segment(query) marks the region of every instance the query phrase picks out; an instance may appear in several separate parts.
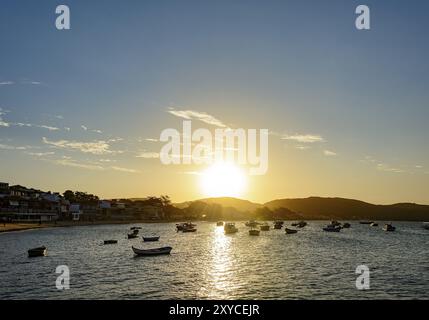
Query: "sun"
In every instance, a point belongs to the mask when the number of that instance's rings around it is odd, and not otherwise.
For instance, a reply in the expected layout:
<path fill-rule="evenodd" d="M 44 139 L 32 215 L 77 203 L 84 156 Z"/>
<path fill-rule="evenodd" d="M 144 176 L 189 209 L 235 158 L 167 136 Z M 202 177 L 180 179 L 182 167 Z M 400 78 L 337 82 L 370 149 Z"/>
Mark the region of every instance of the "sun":
<path fill-rule="evenodd" d="M 214 164 L 201 173 L 200 178 L 201 189 L 204 195 L 210 197 L 237 197 L 241 196 L 245 189 L 246 185 L 246 175 L 240 168 L 232 163 L 220 162 Z"/>

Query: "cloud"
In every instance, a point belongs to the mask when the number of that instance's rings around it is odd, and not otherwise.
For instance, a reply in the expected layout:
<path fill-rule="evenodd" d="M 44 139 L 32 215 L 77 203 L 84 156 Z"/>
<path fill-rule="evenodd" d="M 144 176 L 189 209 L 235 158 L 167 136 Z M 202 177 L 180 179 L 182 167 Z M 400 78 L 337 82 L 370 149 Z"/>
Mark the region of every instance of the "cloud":
<path fill-rule="evenodd" d="M 64 158 L 62 159 L 58 159 L 53 161 L 54 163 L 59 165 L 72 167 L 85 169 L 90 170 L 96 170 L 100 171 L 105 169 L 101 166 L 93 164 L 83 163 L 73 160 L 69 158 Z"/>
<path fill-rule="evenodd" d="M 83 125 L 81 125 L 81 128 L 85 131 L 89 130 L 87 129 L 89 128 Z"/>
<path fill-rule="evenodd" d="M 323 142 L 325 141 L 324 138 L 319 135 L 308 134 L 302 135 L 297 134 L 295 135 L 285 135 L 280 139 L 285 140 L 291 140 L 296 141 L 302 143 L 308 143 Z"/>
<path fill-rule="evenodd" d="M 294 147 L 297 149 L 302 150 L 310 149 L 310 147 L 308 146 L 298 145 Z"/>
<path fill-rule="evenodd" d="M 177 117 L 183 118 L 187 120 L 191 120 L 195 119 L 214 126 L 225 128 L 228 126 L 224 124 L 224 123 L 213 116 L 208 114 L 204 112 L 200 112 L 191 110 L 181 110 L 169 109 L 167 112 Z"/>
<path fill-rule="evenodd" d="M 37 125 L 37 127 L 46 129 L 50 131 L 55 131 L 59 130 L 59 128 L 45 125 Z"/>
<path fill-rule="evenodd" d="M 55 152 L 27 152 L 25 153 L 31 156 L 41 157 L 55 154 Z"/>
<path fill-rule="evenodd" d="M 71 129 L 68 127 L 64 127 L 65 132 L 66 131 L 70 131 Z"/>
<path fill-rule="evenodd" d="M 152 159 L 159 158 L 159 153 L 153 152 L 143 152 L 136 156 L 137 158 L 141 158 Z"/>
<path fill-rule="evenodd" d="M 43 138 L 43 142 L 46 144 L 51 145 L 55 147 L 60 148 L 72 150 L 78 150 L 84 153 L 89 153 L 99 155 L 117 153 L 117 152 L 110 150 L 110 145 L 105 141 L 100 140 L 100 141 L 87 142 L 71 141 L 67 140 L 51 141 L 44 137 Z"/>
<path fill-rule="evenodd" d="M 390 166 L 390 165 L 382 163 L 378 163 L 377 165 L 377 169 L 381 171 L 397 173 L 404 173 L 405 171 L 401 169 L 393 167 Z"/>
<path fill-rule="evenodd" d="M 144 139 L 145 141 L 152 142 L 156 142 L 160 141 L 157 139 L 151 138 L 148 138 Z"/>
<path fill-rule="evenodd" d="M 325 156 L 335 156 L 338 154 L 334 152 L 333 151 L 325 150 L 324 150 L 323 152 Z"/>
<path fill-rule="evenodd" d="M 131 173 L 139 173 L 139 171 L 134 169 L 125 168 L 116 166 L 109 167 L 111 168 L 111 169 L 122 172 Z"/>
<path fill-rule="evenodd" d="M 1 83 L 0 81 L 0 86 L 7 85 L 12 85 L 15 83 L 12 81 L 2 81 Z"/>

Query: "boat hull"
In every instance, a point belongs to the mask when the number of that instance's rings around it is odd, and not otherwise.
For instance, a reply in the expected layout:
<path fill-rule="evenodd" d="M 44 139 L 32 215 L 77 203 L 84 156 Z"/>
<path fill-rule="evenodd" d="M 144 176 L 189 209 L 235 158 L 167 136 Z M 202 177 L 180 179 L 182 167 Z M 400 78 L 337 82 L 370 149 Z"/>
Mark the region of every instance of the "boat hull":
<path fill-rule="evenodd" d="M 133 251 L 136 255 L 141 256 L 147 256 L 166 255 L 171 253 L 172 247 L 166 247 L 151 249 L 140 249 L 133 247 L 132 248 Z"/>
<path fill-rule="evenodd" d="M 297 230 L 285 228 L 286 235 L 287 234 L 296 234 L 298 231 Z"/>
<path fill-rule="evenodd" d="M 160 239 L 159 235 L 158 237 L 143 237 L 143 241 L 146 242 L 152 242 L 159 241 L 159 237 Z"/>
<path fill-rule="evenodd" d="M 28 250 L 28 257 L 39 257 L 46 256 L 47 252 L 47 248 L 45 247 L 38 247 L 40 248 L 35 248 Z"/>

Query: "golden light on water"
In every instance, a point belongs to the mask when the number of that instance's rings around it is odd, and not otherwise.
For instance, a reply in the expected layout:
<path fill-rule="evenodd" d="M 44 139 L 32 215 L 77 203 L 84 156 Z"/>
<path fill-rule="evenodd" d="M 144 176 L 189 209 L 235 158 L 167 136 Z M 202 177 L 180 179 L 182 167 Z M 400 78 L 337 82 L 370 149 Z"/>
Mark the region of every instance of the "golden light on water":
<path fill-rule="evenodd" d="M 208 197 L 238 197 L 242 196 L 244 191 L 245 191 L 247 182 L 246 175 L 241 168 L 232 163 L 224 162 L 218 162 L 206 169 L 200 176 L 200 183 L 203 194 Z"/>

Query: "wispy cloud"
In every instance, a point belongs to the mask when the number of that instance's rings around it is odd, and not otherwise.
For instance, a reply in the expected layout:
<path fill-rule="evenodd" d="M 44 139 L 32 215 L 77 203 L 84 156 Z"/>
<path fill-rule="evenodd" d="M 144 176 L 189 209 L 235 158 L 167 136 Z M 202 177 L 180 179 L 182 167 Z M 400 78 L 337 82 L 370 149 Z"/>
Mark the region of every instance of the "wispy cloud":
<path fill-rule="evenodd" d="M 181 110 L 169 109 L 167 112 L 177 117 L 183 118 L 184 119 L 191 120 L 195 119 L 214 126 L 225 128 L 228 126 L 225 124 L 220 120 L 211 115 L 204 112 L 200 112 L 192 110 Z"/>
<path fill-rule="evenodd" d="M 286 135 L 282 136 L 281 140 L 289 140 L 296 141 L 302 143 L 310 143 L 323 142 L 325 141 L 323 137 L 319 135 L 309 134 L 296 134 L 294 135 Z"/>
<path fill-rule="evenodd" d="M 85 131 L 89 130 L 87 129 L 89 128 L 84 125 L 81 125 L 81 128 Z"/>
<path fill-rule="evenodd" d="M 0 84 L 0 86 L 8 85 L 12 85 L 16 82 L 10 81 L 1 81 Z"/>
<path fill-rule="evenodd" d="M 37 125 L 37 127 L 46 129 L 50 131 L 58 131 L 59 129 L 59 128 L 51 126 L 43 125 Z"/>
<path fill-rule="evenodd" d="M 1 117 L 7 113 L 1 108 L 0 109 L 0 127 L 9 127 L 9 123 L 4 120 L 3 121 L 3 117 Z"/>
<path fill-rule="evenodd" d="M 52 155 L 56 154 L 54 153 L 56 152 L 27 152 L 25 153 L 31 156 L 40 157 L 42 157 Z"/>
<path fill-rule="evenodd" d="M 61 158 L 63 159 L 58 159 L 53 161 L 54 163 L 59 165 L 72 167 L 85 169 L 90 170 L 96 170 L 100 171 L 105 169 L 101 166 L 93 164 L 79 162 L 75 160 L 68 158 Z"/>
<path fill-rule="evenodd" d="M 390 165 L 382 163 L 378 163 L 380 164 L 377 164 L 377 169 L 381 171 L 397 173 L 404 173 L 405 171 L 401 169 L 395 167 L 391 167 Z"/>
<path fill-rule="evenodd" d="M 65 140 L 51 141 L 44 137 L 43 137 L 42 141 L 46 144 L 59 148 L 67 149 L 72 150 L 76 150 L 80 151 L 84 153 L 89 153 L 99 155 L 116 153 L 118 152 L 110 150 L 110 146 L 107 142 L 102 140 L 98 141 L 87 142 L 73 141 Z"/>
<path fill-rule="evenodd" d="M 309 148 L 311 147 L 302 145 L 298 145 L 294 147 L 299 150 L 304 150 L 311 149 Z"/>
<path fill-rule="evenodd" d="M 160 141 L 157 139 L 151 138 L 148 138 L 144 139 L 145 141 L 152 142 L 156 142 Z"/>
<path fill-rule="evenodd" d="M 139 154 L 135 157 L 140 158 L 153 159 L 158 158 L 160 157 L 159 153 L 153 152 L 143 152 Z"/>
<path fill-rule="evenodd" d="M 29 149 L 29 146 L 15 146 L 3 144 L 0 144 L 0 150 L 25 150 Z"/>
<path fill-rule="evenodd" d="M 88 127 L 84 125 L 81 125 L 81 128 L 85 131 L 90 131 L 96 133 L 102 134 L 103 132 L 101 130 L 95 129 L 91 129 Z"/>
<path fill-rule="evenodd" d="M 139 173 L 139 171 L 134 169 L 125 168 L 123 167 L 114 166 L 110 167 L 110 168 L 116 171 L 124 172 L 129 173 Z"/>
<path fill-rule="evenodd" d="M 323 152 L 325 156 L 335 156 L 338 154 L 334 152 L 333 151 L 325 150 L 324 150 Z"/>

